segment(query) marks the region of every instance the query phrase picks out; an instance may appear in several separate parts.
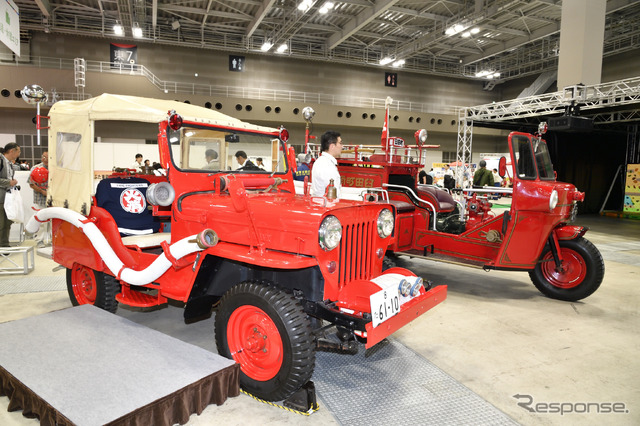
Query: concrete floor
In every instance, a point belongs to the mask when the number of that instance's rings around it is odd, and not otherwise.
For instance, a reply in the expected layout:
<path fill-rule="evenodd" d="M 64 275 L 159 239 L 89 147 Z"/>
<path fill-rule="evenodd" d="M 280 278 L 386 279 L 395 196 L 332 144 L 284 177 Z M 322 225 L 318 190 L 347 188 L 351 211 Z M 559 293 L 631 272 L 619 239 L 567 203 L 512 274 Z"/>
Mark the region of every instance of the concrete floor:
<path fill-rule="evenodd" d="M 423 260 L 409 260 L 405 264 L 416 273 L 439 284 L 449 284 L 448 300 L 393 335 L 397 340 L 423 356 L 516 421 L 525 425 L 579 424 L 584 425 L 640 425 L 640 326 L 640 297 L 637 286 L 640 281 L 640 221 L 594 216 L 580 216 L 577 223 L 592 227 L 586 236 L 602 251 L 606 266 L 604 282 L 597 292 L 581 302 L 569 303 L 544 298 L 534 287 L 526 273 L 495 271 L 489 272 Z M 337 423 L 325 406 L 308 418 L 259 403 L 244 395 L 227 400 L 223 406 L 210 406 L 199 416 L 192 416 L 189 425 L 301 424 L 322 425 Z M 66 291 L 0 295 L 0 322 L 11 321 L 71 306 Z M 36 425 L 36 420 L 23 418 L 21 412 L 7 413 L 8 398 L 0 396 L 0 425 Z M 588 402 L 591 413 L 555 413 L 531 412 L 517 404 L 533 399 L 533 404 L 562 404 L 564 410 L 584 411 Z M 36 269 L 29 275 L 45 277 L 65 271 L 50 272 L 55 265 L 49 260 L 36 256 Z M 623 403 L 625 413 L 595 413 L 596 404 Z M 12 276 L 1 276 L 0 286 L 11 281 Z M 152 315 L 163 316 L 161 309 Z M 148 326 L 155 320 L 151 315 Z"/>

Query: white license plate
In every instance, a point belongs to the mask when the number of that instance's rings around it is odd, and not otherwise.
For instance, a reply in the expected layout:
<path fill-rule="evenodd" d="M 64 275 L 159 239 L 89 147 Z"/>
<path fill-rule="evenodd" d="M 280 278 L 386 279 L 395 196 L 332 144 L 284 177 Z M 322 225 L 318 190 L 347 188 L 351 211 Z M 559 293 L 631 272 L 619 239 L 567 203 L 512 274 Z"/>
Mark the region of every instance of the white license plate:
<path fill-rule="evenodd" d="M 375 327 L 398 313 L 400 309 L 400 303 L 398 291 L 392 287 L 393 288 L 381 290 L 371 295 L 370 299 L 372 318 L 372 325 Z"/>

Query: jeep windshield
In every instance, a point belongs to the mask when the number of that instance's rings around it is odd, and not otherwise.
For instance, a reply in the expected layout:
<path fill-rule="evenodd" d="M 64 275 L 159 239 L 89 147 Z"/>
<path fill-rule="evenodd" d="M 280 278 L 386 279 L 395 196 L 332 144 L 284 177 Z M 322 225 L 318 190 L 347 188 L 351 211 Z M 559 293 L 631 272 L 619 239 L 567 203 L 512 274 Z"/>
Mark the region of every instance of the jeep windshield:
<path fill-rule="evenodd" d="M 553 167 L 546 142 L 539 138 L 522 135 L 514 135 L 512 139 L 513 147 L 515 158 L 516 172 L 519 178 L 524 179 L 534 179 L 539 176 L 543 180 L 551 180 L 555 179 L 555 175 Z"/>
<path fill-rule="evenodd" d="M 168 136 L 172 154 L 172 161 L 177 168 L 183 171 L 212 173 L 213 172 L 266 173 L 285 173 L 287 165 L 283 149 L 283 143 L 271 134 L 252 132 L 245 132 L 227 129 L 184 126 L 178 130 L 169 130 Z M 246 161 L 235 156 L 240 153 L 246 155 Z"/>

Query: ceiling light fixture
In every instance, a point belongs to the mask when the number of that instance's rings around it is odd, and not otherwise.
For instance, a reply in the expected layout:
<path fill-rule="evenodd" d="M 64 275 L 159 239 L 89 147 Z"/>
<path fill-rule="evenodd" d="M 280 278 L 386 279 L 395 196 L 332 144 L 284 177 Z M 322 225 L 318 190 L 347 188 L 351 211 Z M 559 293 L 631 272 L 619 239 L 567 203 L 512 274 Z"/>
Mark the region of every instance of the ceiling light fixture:
<path fill-rule="evenodd" d="M 477 72 L 474 77 L 480 78 L 484 78 L 491 79 L 498 78 L 501 74 L 498 72 L 486 70 L 482 70 L 484 71 Z"/>
<path fill-rule="evenodd" d="M 329 12 L 328 11 L 334 7 L 334 3 L 331 1 L 326 1 L 323 5 L 319 10 L 320 15 L 321 14 L 325 14 Z"/>
<path fill-rule="evenodd" d="M 132 33 L 135 38 L 142 38 L 143 34 L 143 32 L 141 28 L 136 24 L 133 28 L 132 26 Z"/>
<path fill-rule="evenodd" d="M 388 56 L 384 57 L 385 58 L 380 59 L 379 64 L 384 66 L 385 65 L 389 64 L 389 63 L 393 62 L 394 59 Z"/>
<path fill-rule="evenodd" d="M 273 45 L 273 43 L 269 40 L 265 40 L 262 46 L 261 45 L 261 50 L 264 52 L 266 52 L 270 50 Z"/>
<path fill-rule="evenodd" d="M 276 52 L 279 53 L 283 53 L 288 50 L 288 46 L 287 43 L 283 43 L 278 47 Z"/>
<path fill-rule="evenodd" d="M 460 33 L 464 31 L 461 37 L 468 37 L 472 34 L 475 34 L 480 31 L 478 28 L 474 28 L 469 31 L 465 31 L 470 26 L 468 23 L 463 22 L 459 23 L 450 26 L 450 27 L 446 28 L 445 33 L 448 36 L 452 36 Z"/>
<path fill-rule="evenodd" d="M 114 34 L 118 36 L 120 36 L 124 35 L 124 30 L 122 26 L 118 23 L 116 21 L 116 23 L 113 28 Z"/>
<path fill-rule="evenodd" d="M 298 10 L 299 10 L 304 13 L 309 10 L 312 6 L 313 2 L 313 0 L 302 0 L 302 1 L 298 6 Z"/>
<path fill-rule="evenodd" d="M 401 59 L 394 62 L 393 61 L 392 67 L 397 68 L 403 66 L 405 64 L 405 60 L 403 59 Z"/>

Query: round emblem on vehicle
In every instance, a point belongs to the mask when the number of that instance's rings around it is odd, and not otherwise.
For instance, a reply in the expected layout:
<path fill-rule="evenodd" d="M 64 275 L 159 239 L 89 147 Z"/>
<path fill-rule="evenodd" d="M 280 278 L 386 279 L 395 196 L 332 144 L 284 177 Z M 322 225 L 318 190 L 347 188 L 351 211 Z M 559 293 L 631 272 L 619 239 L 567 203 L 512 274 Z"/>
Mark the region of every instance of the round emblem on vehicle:
<path fill-rule="evenodd" d="M 139 214 L 143 212 L 146 207 L 146 201 L 143 195 L 139 190 L 134 188 L 130 188 L 122 192 L 120 198 L 120 202 L 122 207 L 126 212 Z"/>

